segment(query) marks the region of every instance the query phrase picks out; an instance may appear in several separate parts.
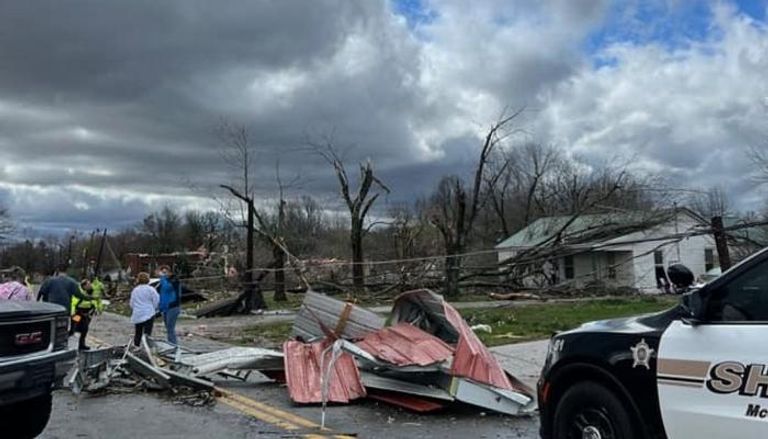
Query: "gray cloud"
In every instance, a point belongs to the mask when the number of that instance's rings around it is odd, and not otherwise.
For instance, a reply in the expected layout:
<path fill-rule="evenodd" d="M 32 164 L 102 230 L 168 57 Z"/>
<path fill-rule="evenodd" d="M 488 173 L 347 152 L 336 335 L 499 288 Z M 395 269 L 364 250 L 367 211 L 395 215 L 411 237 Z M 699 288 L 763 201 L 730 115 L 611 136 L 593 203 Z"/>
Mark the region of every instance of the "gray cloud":
<path fill-rule="evenodd" d="M 222 118 L 247 125 L 260 150 L 255 167 L 262 196 L 268 197 L 278 159 L 284 176 L 302 175 L 303 183 L 298 190 L 333 200 L 336 189 L 331 171 L 303 142 L 334 131 L 337 143 L 345 147 L 350 163 L 371 158 L 394 191 L 391 202 L 419 197 L 431 189 L 442 174 L 467 172 L 481 133 L 505 106 L 530 108 L 519 124 L 541 138 L 558 142 L 580 155 L 597 159 L 618 151 L 635 154 L 646 167 L 691 182 L 742 174 L 747 162 L 721 150 L 757 138 L 761 114 L 752 98 L 767 94 L 760 71 L 767 67 L 751 47 L 765 47 L 765 33 L 726 12 L 719 13 L 720 25 L 730 37 L 672 55 L 659 47 L 615 44 L 604 50 L 620 61 L 611 68 L 596 69 L 581 47 L 584 40 L 606 17 L 607 1 L 508 2 L 504 0 L 423 2 L 434 18 L 411 27 L 388 0 L 353 2 L 338 0 L 298 1 L 143 1 L 115 2 L 50 0 L 46 2 L 0 2 L 0 198 L 26 226 L 47 230 L 130 224 L 165 203 L 190 207 L 212 205 L 207 193 L 216 193 L 216 185 L 231 179 L 231 171 L 221 162 L 215 128 Z M 745 72 L 753 82 L 739 80 Z"/>

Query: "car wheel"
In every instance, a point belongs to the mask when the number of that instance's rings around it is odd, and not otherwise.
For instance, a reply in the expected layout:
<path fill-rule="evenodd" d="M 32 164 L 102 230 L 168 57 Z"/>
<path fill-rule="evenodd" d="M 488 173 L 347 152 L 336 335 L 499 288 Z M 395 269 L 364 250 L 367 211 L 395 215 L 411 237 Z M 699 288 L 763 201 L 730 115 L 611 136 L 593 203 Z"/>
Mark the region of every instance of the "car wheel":
<path fill-rule="evenodd" d="M 553 429 L 553 438 L 558 439 L 634 439 L 638 437 L 633 430 L 632 419 L 625 406 L 615 393 L 604 386 L 595 382 L 582 382 L 573 386 L 565 392 L 556 407 L 554 416 Z"/>
<path fill-rule="evenodd" d="M 52 397 L 51 392 L 43 395 L 0 408 L 0 419 L 9 420 L 14 421 L 3 426 L 3 430 L 7 433 L 9 428 L 11 433 L 10 437 L 24 439 L 29 439 L 34 438 L 41 434 L 45 428 L 49 420 L 52 408 Z"/>

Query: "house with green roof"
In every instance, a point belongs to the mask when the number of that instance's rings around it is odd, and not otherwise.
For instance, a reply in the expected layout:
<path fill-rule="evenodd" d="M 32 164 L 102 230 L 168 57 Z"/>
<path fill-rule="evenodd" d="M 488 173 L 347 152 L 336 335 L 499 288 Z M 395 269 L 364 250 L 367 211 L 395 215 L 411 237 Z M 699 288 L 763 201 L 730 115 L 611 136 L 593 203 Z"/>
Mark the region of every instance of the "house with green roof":
<path fill-rule="evenodd" d="M 670 264 L 683 263 L 698 277 L 719 265 L 713 237 L 705 232 L 710 228 L 706 221 L 688 209 L 679 208 L 660 212 L 616 212 L 575 216 L 560 216 L 540 218 L 497 245 L 499 263 L 509 266 L 524 264 L 524 270 L 516 270 L 515 273 L 528 273 L 522 281 L 525 286 L 565 285 L 581 288 L 591 285 L 633 289 L 645 292 L 665 291 L 669 283 L 665 272 Z"/>

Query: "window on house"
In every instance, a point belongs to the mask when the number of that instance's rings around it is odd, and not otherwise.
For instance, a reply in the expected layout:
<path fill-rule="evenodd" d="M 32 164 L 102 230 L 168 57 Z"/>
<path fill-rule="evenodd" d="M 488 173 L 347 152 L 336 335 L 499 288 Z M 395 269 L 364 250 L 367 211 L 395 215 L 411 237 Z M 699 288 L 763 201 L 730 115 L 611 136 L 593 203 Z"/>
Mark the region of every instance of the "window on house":
<path fill-rule="evenodd" d="M 705 264 L 705 271 L 708 271 L 714 268 L 719 266 L 719 262 L 716 254 L 714 249 L 708 248 L 704 250 Z"/>
<path fill-rule="evenodd" d="M 670 288 L 670 283 L 667 276 L 664 264 L 664 256 L 662 250 L 655 250 L 653 256 L 654 254 L 655 275 L 658 289 L 662 289 L 666 292 L 669 292 Z"/>
<path fill-rule="evenodd" d="M 655 250 L 657 251 L 654 251 L 654 262 L 655 266 L 659 266 L 663 267 L 664 263 L 663 251 L 659 250 Z"/>
<path fill-rule="evenodd" d="M 571 254 L 563 258 L 564 270 L 564 275 L 565 279 L 574 279 L 575 275 L 574 258 Z"/>
<path fill-rule="evenodd" d="M 607 265 L 606 269 L 607 277 L 610 279 L 616 279 L 616 260 L 615 253 L 611 252 L 606 252 L 606 265 Z"/>

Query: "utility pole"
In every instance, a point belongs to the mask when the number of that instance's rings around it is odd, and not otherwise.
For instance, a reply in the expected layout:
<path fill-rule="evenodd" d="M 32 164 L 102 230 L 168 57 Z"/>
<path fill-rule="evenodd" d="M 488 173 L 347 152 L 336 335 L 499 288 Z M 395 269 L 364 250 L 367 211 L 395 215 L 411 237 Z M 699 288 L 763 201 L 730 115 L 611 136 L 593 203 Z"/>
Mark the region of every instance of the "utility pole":
<path fill-rule="evenodd" d="M 97 257 L 94 275 L 96 276 L 100 276 L 103 253 L 107 237 L 107 229 L 105 228 L 103 232 L 98 252 Z"/>
<path fill-rule="evenodd" d="M 75 235 L 71 235 L 69 240 L 66 264 L 68 270 L 70 268 L 73 262 L 72 256 L 73 248 L 73 243 L 75 239 Z"/>
<path fill-rule="evenodd" d="M 245 289 L 246 293 L 245 302 L 245 311 L 249 313 L 253 309 L 254 301 L 254 292 L 255 288 L 254 281 L 254 231 L 254 203 L 252 197 L 247 197 L 247 227 L 246 240 L 247 244 L 246 253 L 246 270 L 244 274 Z"/>
<path fill-rule="evenodd" d="M 714 216 L 711 220 L 711 225 L 721 270 L 723 272 L 731 267 L 731 262 L 727 240 L 727 237 L 724 230 L 722 217 L 718 216 Z"/>
<path fill-rule="evenodd" d="M 675 234 L 677 235 L 679 232 L 678 219 L 679 213 L 677 202 L 674 202 L 674 220 Z M 675 243 L 677 260 L 676 262 L 680 263 L 681 261 L 681 257 L 680 244 L 679 240 Z"/>
<path fill-rule="evenodd" d="M 88 253 L 93 243 L 94 238 L 95 234 L 99 232 L 99 228 L 91 232 L 90 238 L 87 245 L 83 250 L 82 261 L 82 278 L 85 278 L 88 274 Z"/>

